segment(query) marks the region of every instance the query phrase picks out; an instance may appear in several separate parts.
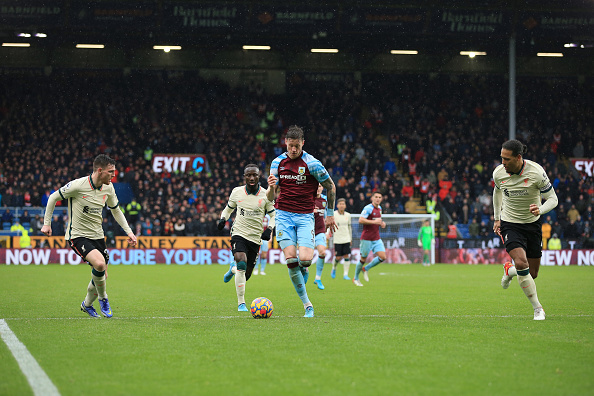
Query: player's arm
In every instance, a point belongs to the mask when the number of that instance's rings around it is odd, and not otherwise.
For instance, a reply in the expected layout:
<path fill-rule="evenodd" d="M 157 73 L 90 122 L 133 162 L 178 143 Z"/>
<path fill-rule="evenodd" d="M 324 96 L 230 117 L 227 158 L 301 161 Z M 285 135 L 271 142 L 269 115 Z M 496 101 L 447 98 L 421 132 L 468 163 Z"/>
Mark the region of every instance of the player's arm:
<path fill-rule="evenodd" d="M 137 243 L 137 238 L 136 236 L 130 227 L 118 203 L 115 207 L 108 206 L 113 216 L 116 221 L 128 236 L 128 242 L 130 246 L 135 246 Z"/>
<path fill-rule="evenodd" d="M 493 194 L 494 219 L 493 231 L 498 235 L 500 235 L 500 221 L 502 204 L 503 198 L 503 194 L 496 184 L 493 190 Z"/>
<path fill-rule="evenodd" d="M 278 164 L 277 160 L 274 160 L 271 165 L 270 169 L 270 173 L 267 179 L 268 184 L 268 188 L 266 192 L 266 196 L 269 202 L 273 202 L 276 198 L 280 192 L 280 188 L 278 180 Z"/>
<path fill-rule="evenodd" d="M 382 223 L 382 222 L 381 218 L 379 218 L 371 220 L 366 217 L 363 217 L 363 214 L 360 218 L 359 216 L 359 223 L 363 225 L 381 225 Z"/>
<path fill-rule="evenodd" d="M 217 224 L 217 229 L 222 230 L 225 226 L 226 221 L 228 220 L 235 209 L 236 209 L 237 205 L 234 198 L 233 197 L 233 193 L 232 193 L 229 198 L 228 202 L 221 214 L 220 218 Z"/>
<path fill-rule="evenodd" d="M 266 240 L 266 241 L 270 240 L 271 235 L 273 230 L 275 226 L 275 220 L 276 212 L 273 207 L 272 207 L 270 212 L 266 212 L 269 216 L 269 220 L 267 229 L 265 230 L 264 231 L 261 237 L 262 240 Z M 272 205 L 271 203 L 268 204 Z"/>
<path fill-rule="evenodd" d="M 533 204 L 530 205 L 530 211 L 534 216 L 543 215 L 547 213 L 553 209 L 558 205 L 558 198 L 553 188 L 551 188 L 545 193 L 540 194 L 546 201 L 540 206 Z"/>
<path fill-rule="evenodd" d="M 76 187 L 74 187 L 74 181 L 71 181 L 65 185 L 66 186 L 61 187 L 51 194 L 48 200 L 44 217 L 44 224 L 42 227 L 41 232 L 47 236 L 51 236 L 51 222 L 56 203 L 61 200 L 69 198 L 76 191 Z"/>
<path fill-rule="evenodd" d="M 419 230 L 417 241 L 418 246 L 421 247 L 422 247 L 422 231 L 423 227 L 422 226 Z"/>
<path fill-rule="evenodd" d="M 334 217 L 334 209 L 336 193 L 336 188 L 334 183 L 332 179 L 329 177 L 320 183 L 327 191 L 327 202 L 325 214 L 325 223 L 326 229 L 332 232 L 336 231 L 337 227 Z"/>

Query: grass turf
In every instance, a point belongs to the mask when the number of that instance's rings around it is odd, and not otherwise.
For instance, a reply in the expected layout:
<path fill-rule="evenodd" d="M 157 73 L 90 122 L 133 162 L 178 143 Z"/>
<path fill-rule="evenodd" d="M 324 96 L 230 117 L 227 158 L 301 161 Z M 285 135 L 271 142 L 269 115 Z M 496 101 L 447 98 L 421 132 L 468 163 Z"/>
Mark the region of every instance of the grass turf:
<path fill-rule="evenodd" d="M 515 280 L 507 291 L 500 287 L 501 266 L 438 265 L 430 267 L 382 264 L 370 271 L 371 281 L 360 288 L 338 277 L 330 280 L 328 264 L 323 274 L 324 292 L 314 287 L 312 274 L 307 289 L 317 316 L 308 320 L 283 265 L 267 266 L 267 276 L 253 276 L 246 285 L 246 302 L 263 295 L 271 299 L 275 308 L 272 319 L 255 320 L 247 313 L 237 312 L 234 283 L 223 284 L 222 277 L 228 266 L 110 266 L 108 288 L 114 318 L 90 319 L 78 309 L 91 274 L 89 266 L 0 266 L 0 315 L 29 350 L 63 395 L 104 394 L 304 395 L 381 394 L 594 394 L 594 349 L 593 345 L 594 269 L 590 267 L 543 267 L 536 285 L 548 319 L 542 322 L 532 321 L 532 308 Z M 32 394 L 30 388 L 6 345 L 0 342 L 0 394 Z"/>

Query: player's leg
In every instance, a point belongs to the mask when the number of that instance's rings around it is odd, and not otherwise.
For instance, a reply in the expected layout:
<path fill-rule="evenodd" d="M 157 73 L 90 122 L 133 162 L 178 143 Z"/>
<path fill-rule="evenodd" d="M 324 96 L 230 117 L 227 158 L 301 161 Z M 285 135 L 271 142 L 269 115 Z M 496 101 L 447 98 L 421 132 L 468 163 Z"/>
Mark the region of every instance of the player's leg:
<path fill-rule="evenodd" d="M 292 214 L 295 226 L 296 238 L 296 243 L 299 247 L 299 264 L 305 282 L 306 284 L 309 276 L 309 268 L 311 265 L 314 253 L 315 243 L 315 222 L 313 213 L 308 214 Z"/>
<path fill-rule="evenodd" d="M 509 254 L 516 264 L 516 269 L 518 277 L 518 282 L 526 296 L 532 305 L 534 310 L 534 320 L 545 320 L 544 311 L 541 304 L 538 299 L 536 287 L 534 280 L 530 272 L 529 264 L 526 256 L 526 252 L 523 247 L 518 247 L 511 250 Z"/>
<path fill-rule="evenodd" d="M 350 266 L 351 262 L 351 259 L 350 244 L 348 244 L 348 253 L 344 256 L 343 269 L 343 279 L 346 280 L 350 280 L 349 273 Z"/>
<path fill-rule="evenodd" d="M 260 259 L 259 257 L 260 265 L 260 275 L 266 275 L 265 270 L 267 262 L 267 259 L 269 247 L 269 241 L 262 241 L 262 244 L 260 252 Z"/>
<path fill-rule="evenodd" d="M 366 262 L 368 254 L 370 253 L 372 245 L 372 241 L 366 240 L 360 240 L 360 261 L 356 264 L 355 274 L 353 278 L 353 283 L 357 286 L 363 286 L 359 279 L 359 276 Z"/>
<path fill-rule="evenodd" d="M 248 310 L 245 303 L 245 287 L 247 279 L 246 280 L 247 262 L 247 255 L 243 252 L 236 252 L 234 256 L 237 264 L 237 270 L 235 276 L 235 284 L 237 299 L 238 311 L 244 312 Z"/>
<path fill-rule="evenodd" d="M 105 317 L 112 317 L 113 315 L 110 306 L 106 289 L 106 274 L 107 264 L 105 256 L 97 249 L 94 249 L 86 255 L 86 259 L 92 266 L 92 282 L 95 287 L 100 305 L 100 310 Z M 88 297 L 89 288 L 87 288 L 87 298 Z"/>
<path fill-rule="evenodd" d="M 325 261 L 326 249 L 326 237 L 324 233 L 320 233 L 316 235 L 315 243 L 318 254 L 318 258 L 316 264 L 316 274 L 314 282 L 320 290 L 324 290 L 324 287 L 322 283 L 321 278 Z"/>
<path fill-rule="evenodd" d="M 305 286 L 305 282 L 297 256 L 297 230 L 294 223 L 294 219 L 288 211 L 277 210 L 276 223 L 276 238 L 283 252 L 286 259 L 289 275 L 294 287 L 306 310 L 306 316 L 308 316 L 308 309 L 311 313 L 309 316 L 313 316 L 313 306 L 308 298 Z M 313 256 L 313 247 L 311 250 L 310 263 Z M 300 256 L 303 249 L 300 245 Z M 313 246 L 313 239 L 312 241 L 312 248 Z"/>
<path fill-rule="evenodd" d="M 382 262 L 386 261 L 386 256 L 385 247 L 382 240 L 380 239 L 372 242 L 371 248 L 375 255 L 374 259 L 367 265 L 362 268 L 362 270 L 365 281 L 369 281 L 368 271 Z"/>

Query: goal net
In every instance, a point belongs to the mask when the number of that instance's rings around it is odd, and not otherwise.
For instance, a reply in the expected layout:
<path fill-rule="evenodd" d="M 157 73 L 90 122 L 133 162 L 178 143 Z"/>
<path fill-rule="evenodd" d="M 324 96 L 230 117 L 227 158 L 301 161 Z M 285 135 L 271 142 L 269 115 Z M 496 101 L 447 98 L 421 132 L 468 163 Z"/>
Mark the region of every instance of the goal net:
<path fill-rule="evenodd" d="M 419 247 L 417 243 L 419 231 L 425 220 L 429 220 L 435 237 L 435 223 L 434 216 L 430 214 L 383 214 L 382 219 L 386 224 L 386 228 L 380 228 L 380 237 L 384 243 L 386 250 L 386 263 L 422 263 L 423 249 Z M 351 262 L 358 262 L 360 258 L 359 247 L 360 249 L 360 237 L 363 229 L 363 225 L 359 223 L 360 214 L 351 214 L 352 230 L 352 253 Z M 431 263 L 435 264 L 435 244 L 432 244 L 431 251 Z M 333 241 L 330 237 L 329 244 L 329 248 L 333 250 Z M 372 253 L 368 257 L 368 261 L 371 259 Z"/>

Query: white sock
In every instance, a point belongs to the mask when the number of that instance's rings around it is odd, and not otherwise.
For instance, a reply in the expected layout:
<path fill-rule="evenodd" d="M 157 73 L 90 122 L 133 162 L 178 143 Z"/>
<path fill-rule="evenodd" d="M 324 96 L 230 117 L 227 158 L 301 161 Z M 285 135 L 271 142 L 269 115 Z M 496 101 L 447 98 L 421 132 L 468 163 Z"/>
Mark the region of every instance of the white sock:
<path fill-rule="evenodd" d="M 92 273 L 92 278 L 94 282 L 95 286 L 98 296 L 98 298 L 103 299 L 108 298 L 107 294 L 106 293 L 106 278 L 105 274 L 100 277 L 93 274 Z"/>
<path fill-rule="evenodd" d="M 345 259 L 344 262 L 343 266 L 344 276 L 348 276 L 349 272 L 350 264 L 350 260 Z"/>
<path fill-rule="evenodd" d="M 339 261 L 334 260 L 333 262 L 332 269 L 335 270 L 336 270 L 337 266 L 339 262 Z"/>
<path fill-rule="evenodd" d="M 87 290 L 87 294 L 85 299 L 84 302 L 85 306 L 90 307 L 98 297 L 97 291 L 95 285 L 93 285 L 92 279 L 89 283 Z"/>
<path fill-rule="evenodd" d="M 235 277 L 235 282 L 236 290 L 238 301 L 238 305 L 244 303 L 245 303 L 245 298 L 244 300 L 245 292 L 245 288 L 246 280 L 245 271 L 241 270 L 237 270 Z"/>
<path fill-rule="evenodd" d="M 537 295 L 535 282 L 530 274 L 526 275 L 527 276 L 518 275 L 518 281 L 522 289 L 534 308 L 542 307 L 538 299 Z"/>

